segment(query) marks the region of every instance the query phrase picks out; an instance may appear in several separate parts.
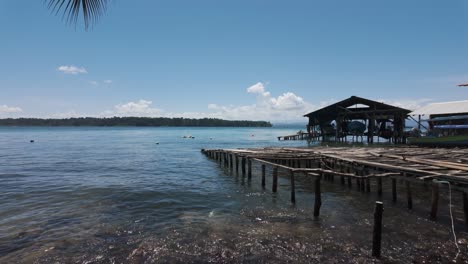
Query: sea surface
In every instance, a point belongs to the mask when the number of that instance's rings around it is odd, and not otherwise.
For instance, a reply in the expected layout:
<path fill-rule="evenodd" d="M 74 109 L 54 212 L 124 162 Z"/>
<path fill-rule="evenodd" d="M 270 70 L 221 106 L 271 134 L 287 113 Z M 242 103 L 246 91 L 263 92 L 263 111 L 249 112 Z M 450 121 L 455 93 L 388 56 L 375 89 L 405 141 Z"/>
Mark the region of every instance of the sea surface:
<path fill-rule="evenodd" d="M 393 205 L 385 182 L 383 200 L 385 209 L 381 260 L 371 258 L 373 210 L 377 198 L 374 185 L 372 194 L 362 193 L 335 183 L 323 183 L 322 211 L 319 218 L 313 218 L 313 181 L 307 177 L 296 176 L 297 205 L 290 204 L 288 178 L 280 171 L 279 192 L 271 193 L 271 177 L 267 177 L 267 188 L 261 188 L 258 164 L 254 164 L 253 178 L 249 180 L 224 168 L 201 153 L 202 148 L 237 148 L 278 146 L 315 147 L 304 141 L 278 141 L 276 137 L 297 132 L 302 127 L 270 128 L 170 128 L 31 127 L 0 128 L 0 263 L 375 263 L 444 263 L 451 262 L 457 253 L 451 229 L 447 195 L 440 200 L 440 219 L 436 222 L 428 220 L 427 213 L 430 206 L 430 187 L 422 185 L 413 191 L 415 208 L 410 211 L 405 208 L 404 191 L 399 196 L 399 201 Z M 467 261 L 467 234 L 464 229 L 459 196 L 452 196 L 453 210 L 458 242 L 461 252 L 456 261 L 460 263 Z M 399 183 L 399 190 L 403 190 L 404 183 Z M 182 138 L 190 134 L 194 139 Z"/>

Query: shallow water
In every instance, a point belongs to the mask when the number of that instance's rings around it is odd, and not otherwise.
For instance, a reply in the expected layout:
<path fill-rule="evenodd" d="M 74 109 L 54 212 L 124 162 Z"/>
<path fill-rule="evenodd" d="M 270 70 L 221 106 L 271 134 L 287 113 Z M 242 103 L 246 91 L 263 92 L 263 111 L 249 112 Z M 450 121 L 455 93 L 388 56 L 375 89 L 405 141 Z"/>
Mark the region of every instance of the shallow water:
<path fill-rule="evenodd" d="M 282 146 L 308 146 L 305 141 L 277 141 L 275 137 L 293 133 L 301 128 L 0 128 L 0 263 L 154 263 L 244 262 L 293 263 L 347 263 L 380 262 L 370 257 L 372 236 L 373 206 L 377 198 L 375 194 L 361 193 L 338 184 L 324 183 L 321 216 L 315 220 L 313 216 L 313 185 L 310 179 L 298 176 L 296 206 L 290 205 L 288 177 L 280 177 L 279 193 L 273 194 L 268 187 L 272 180 L 267 177 L 267 189 L 261 189 L 258 163 L 254 168 L 252 181 L 224 169 L 201 153 L 201 148 L 224 148 Z M 441 199 L 439 222 L 427 221 L 427 210 L 430 204 L 430 190 L 421 185 L 414 193 L 414 211 L 405 210 L 403 193 L 397 204 L 392 204 L 388 193 L 384 194 L 383 262 L 396 263 L 451 261 L 457 252 L 451 235 L 447 199 Z M 462 253 L 457 262 L 468 261 L 466 240 L 459 196 L 453 196 L 456 229 Z M 192 135 L 196 139 L 183 139 L 182 135 Z"/>

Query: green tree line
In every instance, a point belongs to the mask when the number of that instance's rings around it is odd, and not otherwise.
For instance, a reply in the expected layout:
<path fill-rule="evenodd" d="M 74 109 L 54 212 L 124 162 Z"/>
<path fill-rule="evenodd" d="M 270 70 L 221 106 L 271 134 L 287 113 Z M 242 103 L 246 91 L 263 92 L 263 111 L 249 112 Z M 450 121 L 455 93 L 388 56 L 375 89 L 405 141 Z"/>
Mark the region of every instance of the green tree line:
<path fill-rule="evenodd" d="M 200 127 L 271 127 L 271 122 L 261 121 L 233 120 L 225 120 L 213 118 L 192 119 L 186 118 L 171 118 L 159 117 L 155 118 L 145 117 L 119 117 L 103 118 L 83 117 L 81 118 L 53 119 L 25 118 L 14 118 L 0 119 L 0 126 L 153 126 L 157 127 L 162 126 L 181 127 L 179 126 Z"/>

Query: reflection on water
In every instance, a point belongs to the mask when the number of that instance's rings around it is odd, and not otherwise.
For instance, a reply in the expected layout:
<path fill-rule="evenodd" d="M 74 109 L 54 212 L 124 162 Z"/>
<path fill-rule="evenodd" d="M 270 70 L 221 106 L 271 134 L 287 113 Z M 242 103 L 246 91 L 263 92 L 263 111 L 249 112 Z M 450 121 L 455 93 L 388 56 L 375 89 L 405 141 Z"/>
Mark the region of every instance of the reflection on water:
<path fill-rule="evenodd" d="M 254 175 L 251 181 L 235 173 L 226 171 L 200 153 L 200 148 L 220 148 L 270 146 L 307 146 L 306 141 L 277 142 L 276 136 L 290 134 L 292 130 L 282 129 L 120 128 L 0 128 L 0 263 L 40 263 L 65 262 L 92 263 L 215 262 L 324 263 L 375 262 L 370 256 L 372 235 L 373 207 L 377 198 L 375 194 L 362 193 L 344 186 L 323 182 L 323 203 L 320 218 L 314 219 L 312 212 L 314 198 L 312 180 L 298 175 L 296 206 L 289 204 L 289 183 L 285 176 L 280 177 L 278 194 L 270 193 L 271 178 L 267 178 L 267 189 L 261 189 L 258 164 L 254 169 Z M 414 192 L 414 211 L 407 211 L 402 193 L 397 204 L 392 204 L 388 193 L 384 193 L 383 263 L 450 262 L 456 253 L 450 231 L 447 200 L 440 200 L 440 219 L 437 223 L 427 220 L 427 213 L 430 203 L 430 192 L 420 185 Z M 460 197 L 454 197 L 454 213 L 462 254 L 458 262 L 467 261 L 467 235 L 463 229 L 463 214 L 460 208 Z M 192 134 L 196 140 L 180 138 L 186 134 Z"/>

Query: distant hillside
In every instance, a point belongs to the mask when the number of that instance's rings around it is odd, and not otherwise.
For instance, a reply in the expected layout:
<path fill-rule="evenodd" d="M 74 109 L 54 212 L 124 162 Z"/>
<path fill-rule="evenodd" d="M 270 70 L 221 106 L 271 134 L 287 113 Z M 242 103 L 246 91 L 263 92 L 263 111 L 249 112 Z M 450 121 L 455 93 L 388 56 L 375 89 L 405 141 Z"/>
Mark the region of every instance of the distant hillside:
<path fill-rule="evenodd" d="M 16 118 L 0 119 L 0 126 L 140 126 L 138 127 L 147 126 L 158 127 L 162 126 L 171 127 L 179 127 L 183 126 L 196 127 L 272 127 L 271 123 L 266 121 L 226 120 L 210 118 L 197 119 L 179 118 L 168 118 L 160 117 L 156 118 L 142 117 L 123 117 L 101 118 L 84 117 L 84 118 L 52 119 L 26 118 Z"/>

